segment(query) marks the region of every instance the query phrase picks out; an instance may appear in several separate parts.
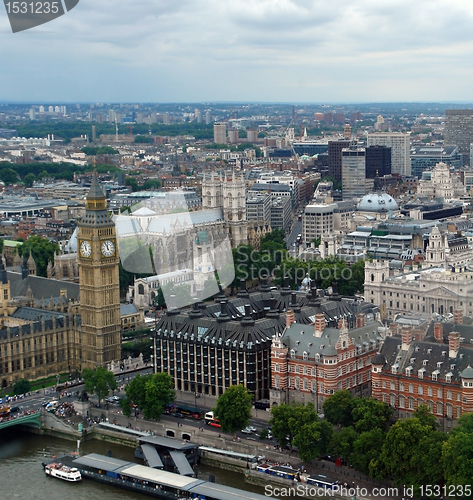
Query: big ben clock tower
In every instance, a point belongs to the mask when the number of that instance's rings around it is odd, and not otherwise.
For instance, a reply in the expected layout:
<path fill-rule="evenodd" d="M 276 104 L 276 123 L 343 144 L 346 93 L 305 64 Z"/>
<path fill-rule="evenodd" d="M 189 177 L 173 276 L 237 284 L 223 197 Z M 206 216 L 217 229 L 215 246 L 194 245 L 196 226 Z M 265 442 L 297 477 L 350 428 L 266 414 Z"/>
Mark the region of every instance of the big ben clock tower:
<path fill-rule="evenodd" d="M 81 339 L 80 344 L 82 369 L 103 366 L 113 360 L 121 360 L 121 331 L 119 285 L 119 261 L 115 225 L 108 214 L 105 196 L 98 182 L 96 173 L 94 172 L 91 188 L 86 199 L 86 210 L 85 217 L 78 223 L 78 254 L 80 291 Z"/>

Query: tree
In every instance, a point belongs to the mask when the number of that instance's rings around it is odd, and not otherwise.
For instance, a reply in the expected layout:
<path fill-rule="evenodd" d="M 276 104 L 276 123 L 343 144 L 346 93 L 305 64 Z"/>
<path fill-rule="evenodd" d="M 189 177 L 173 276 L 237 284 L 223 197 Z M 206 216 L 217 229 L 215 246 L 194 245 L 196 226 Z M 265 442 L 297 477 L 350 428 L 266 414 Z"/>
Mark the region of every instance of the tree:
<path fill-rule="evenodd" d="M 159 420 L 166 407 L 167 407 L 175 400 L 175 394 L 173 381 L 171 376 L 166 373 L 159 373 L 142 376 L 138 374 L 128 385 L 126 389 L 126 396 L 121 403 L 124 415 L 129 417 L 134 406 L 140 409 L 146 418 Z"/>
<path fill-rule="evenodd" d="M 442 451 L 442 462 L 446 484 L 453 485 L 469 485 L 473 484 L 473 433 L 462 430 L 449 436 L 448 440 L 443 444 Z"/>
<path fill-rule="evenodd" d="M 417 418 L 413 417 L 405 420 L 398 420 L 390 429 L 383 444 L 381 453 L 377 460 L 372 460 L 370 464 L 370 473 L 378 477 L 393 477 L 395 485 L 407 484 L 413 485 L 415 495 L 419 495 L 419 486 L 430 484 L 439 484 L 443 482 L 441 459 L 442 455 L 442 445 L 446 438 L 444 433 L 432 430 L 429 425 L 425 425 Z"/>
<path fill-rule="evenodd" d="M 18 247 L 19 255 L 28 258 L 31 252 L 31 254 L 35 261 L 37 273 L 38 276 L 47 277 L 47 266 L 49 261 L 53 262 L 55 253 L 60 250 L 58 245 L 45 238 L 36 235 L 29 238 L 25 243 Z"/>
<path fill-rule="evenodd" d="M 417 418 L 422 424 L 428 426 L 433 430 L 437 430 L 439 426 L 436 418 L 433 414 L 430 408 L 426 404 L 421 404 L 416 409 L 413 416 Z"/>
<path fill-rule="evenodd" d="M 253 396 L 246 387 L 240 384 L 231 386 L 218 398 L 216 406 L 213 410 L 215 416 L 219 421 L 223 432 L 234 433 L 248 426 L 251 416 L 251 412 Z"/>
<path fill-rule="evenodd" d="M 393 409 L 387 404 L 372 397 L 370 398 L 353 399 L 353 404 L 352 415 L 356 430 L 360 433 L 370 431 L 376 428 L 386 430 L 389 420 L 393 413 Z"/>
<path fill-rule="evenodd" d="M 336 392 L 324 401 L 323 410 L 325 418 L 334 425 L 341 425 L 347 427 L 353 424 L 353 420 L 352 411 L 356 403 L 349 390 L 341 390 Z"/>
<path fill-rule="evenodd" d="M 20 394 L 24 394 L 30 391 L 31 389 L 31 385 L 30 381 L 26 379 L 23 379 L 16 382 L 15 383 L 13 389 L 14 393 L 18 395 Z"/>
<path fill-rule="evenodd" d="M 288 440 L 292 442 L 292 435 L 289 422 L 294 415 L 294 411 L 295 405 L 281 404 L 283 405 L 275 406 L 271 409 L 271 414 L 272 416 L 269 422 L 273 436 L 278 440 L 281 447 L 285 448 L 288 444 Z"/>
<path fill-rule="evenodd" d="M 31 188 L 36 179 L 36 177 L 33 173 L 29 173 L 24 177 L 23 181 L 26 188 Z"/>
<path fill-rule="evenodd" d="M 333 433 L 332 439 L 330 443 L 330 450 L 331 454 L 336 456 L 345 458 L 346 460 L 350 462 L 354 447 L 354 443 L 358 437 L 358 434 L 352 426 L 348 426 L 343 428 L 337 432 Z"/>
<path fill-rule="evenodd" d="M 82 377 L 84 381 L 84 388 L 87 393 L 94 393 L 98 396 L 99 402 L 112 391 L 116 390 L 117 384 L 113 372 L 109 371 L 104 367 L 99 367 L 95 370 L 87 369 L 83 370 Z"/>
<path fill-rule="evenodd" d="M 4 182 L 7 185 L 12 184 L 18 181 L 18 176 L 16 172 L 16 171 L 11 168 L 4 168 L 0 170 L 0 180 Z"/>
<path fill-rule="evenodd" d="M 371 462 L 375 460 L 380 454 L 385 440 L 386 434 L 381 428 L 377 427 L 369 431 L 363 432 L 356 438 L 353 444 L 353 452 L 350 458 L 350 462 L 356 469 L 365 473 L 365 474 L 369 474 L 369 467 Z"/>

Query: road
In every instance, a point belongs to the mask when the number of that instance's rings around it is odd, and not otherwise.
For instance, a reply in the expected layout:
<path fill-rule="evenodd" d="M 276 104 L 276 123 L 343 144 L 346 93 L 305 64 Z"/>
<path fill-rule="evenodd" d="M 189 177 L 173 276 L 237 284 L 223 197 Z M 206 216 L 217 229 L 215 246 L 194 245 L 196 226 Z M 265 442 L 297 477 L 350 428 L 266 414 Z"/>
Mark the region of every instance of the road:
<path fill-rule="evenodd" d="M 61 396 L 52 388 L 43 389 L 16 401 L 9 404 L 18 407 L 20 412 L 28 410 L 43 410 L 43 405 L 53 400 L 58 400 L 62 402 L 72 403 L 78 398 L 72 394 L 85 390 L 83 384 L 64 389 L 65 392 L 71 393 L 71 396 L 58 397 Z M 196 428 L 205 426 L 206 432 L 214 432 L 217 434 L 223 433 L 220 428 L 205 425 L 203 421 L 185 417 L 183 418 L 177 418 L 171 415 L 162 415 L 162 420 L 176 423 L 179 422 Z M 119 388 L 123 388 L 127 384 L 137 375 L 144 375 L 152 373 L 152 368 L 147 368 L 137 372 L 131 372 L 115 375 Z M 266 427 L 266 422 L 258 419 L 252 419 L 249 425 L 253 426 L 258 430 L 250 435 L 238 432 L 236 436 L 243 440 L 251 440 L 256 441 L 262 429 Z M 101 407 L 109 410 L 113 412 L 122 412 L 118 404 L 107 404 L 102 402 Z M 192 406 L 188 401 L 175 401 L 173 405 Z M 96 396 L 92 395 L 89 399 L 92 405 L 97 405 L 98 401 Z M 114 394 L 121 397 L 125 396 L 124 390 L 117 390 Z M 272 440 L 268 440 L 268 445 L 276 445 L 276 441 Z M 210 408 L 202 408 L 205 410 L 210 410 Z"/>
<path fill-rule="evenodd" d="M 296 252 L 297 246 L 293 245 L 296 243 L 297 236 L 298 234 L 302 234 L 302 221 L 297 220 L 294 224 L 290 234 L 289 235 L 286 240 L 287 243 L 287 247 L 292 257 L 297 257 Z"/>

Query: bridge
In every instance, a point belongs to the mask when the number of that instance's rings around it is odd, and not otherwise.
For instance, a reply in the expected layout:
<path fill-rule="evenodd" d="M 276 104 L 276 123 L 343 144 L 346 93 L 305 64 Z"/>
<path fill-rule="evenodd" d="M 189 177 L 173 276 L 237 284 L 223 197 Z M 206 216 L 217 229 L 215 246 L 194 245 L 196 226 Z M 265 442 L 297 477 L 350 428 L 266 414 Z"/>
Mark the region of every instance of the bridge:
<path fill-rule="evenodd" d="M 16 418 L 0 423 L 0 430 L 13 426 L 20 425 L 26 425 L 35 426 L 41 429 L 42 416 L 40 412 L 35 413 L 21 417 Z"/>

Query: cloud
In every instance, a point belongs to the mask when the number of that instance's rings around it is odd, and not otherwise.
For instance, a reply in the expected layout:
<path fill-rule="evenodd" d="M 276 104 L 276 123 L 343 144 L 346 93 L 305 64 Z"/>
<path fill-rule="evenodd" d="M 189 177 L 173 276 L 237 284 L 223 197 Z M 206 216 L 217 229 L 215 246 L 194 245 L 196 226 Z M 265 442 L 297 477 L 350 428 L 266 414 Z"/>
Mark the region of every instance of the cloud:
<path fill-rule="evenodd" d="M 473 4 L 463 0 L 418 0 L 414 3 L 406 0 L 220 0 L 183 0 L 179 2 L 144 0 L 81 0 L 74 10 L 44 27 L 14 35 L 8 32 L 6 14 L 0 18 L 0 64 L 7 69 L 0 76 L 0 99 L 113 100 L 121 101 L 272 100 L 286 101 L 315 100 L 459 100 L 469 98 L 469 81 L 473 75 L 466 62 L 473 56 L 473 37 L 472 32 Z M 454 77 L 462 80 L 449 83 Z"/>

